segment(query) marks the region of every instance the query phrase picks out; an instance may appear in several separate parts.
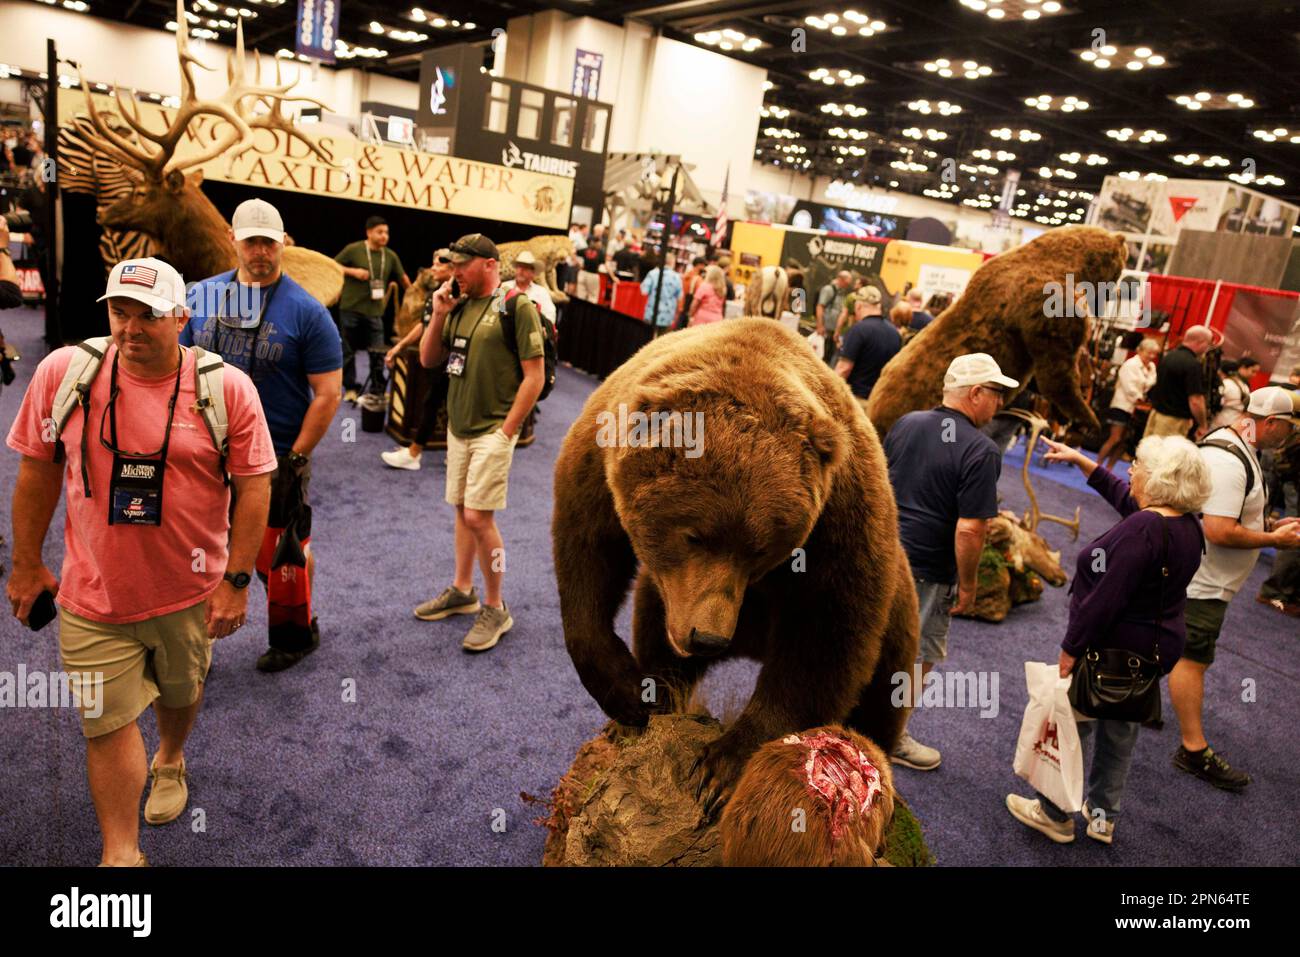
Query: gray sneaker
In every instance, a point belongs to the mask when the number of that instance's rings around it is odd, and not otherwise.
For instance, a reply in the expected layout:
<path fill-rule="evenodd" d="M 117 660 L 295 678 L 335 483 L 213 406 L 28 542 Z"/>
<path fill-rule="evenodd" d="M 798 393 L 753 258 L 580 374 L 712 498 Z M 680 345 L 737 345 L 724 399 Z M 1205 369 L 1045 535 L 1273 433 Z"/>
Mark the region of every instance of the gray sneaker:
<path fill-rule="evenodd" d="M 439 620 L 455 614 L 472 614 L 480 611 L 481 605 L 473 585 L 468 593 L 462 592 L 452 586 L 446 589 L 437 597 L 425 602 L 414 609 L 414 615 L 419 619 L 427 621 Z"/>
<path fill-rule="evenodd" d="M 938 767 L 941 760 L 941 756 L 938 750 L 917 742 L 911 735 L 905 732 L 899 741 L 890 757 L 892 763 L 897 764 L 917 770 L 932 770 Z"/>
<path fill-rule="evenodd" d="M 508 632 L 513 625 L 513 621 L 504 600 L 500 609 L 487 605 L 483 605 L 473 626 L 464 640 L 462 646 L 466 651 L 477 652 L 489 650 L 497 644 L 501 636 Z"/>

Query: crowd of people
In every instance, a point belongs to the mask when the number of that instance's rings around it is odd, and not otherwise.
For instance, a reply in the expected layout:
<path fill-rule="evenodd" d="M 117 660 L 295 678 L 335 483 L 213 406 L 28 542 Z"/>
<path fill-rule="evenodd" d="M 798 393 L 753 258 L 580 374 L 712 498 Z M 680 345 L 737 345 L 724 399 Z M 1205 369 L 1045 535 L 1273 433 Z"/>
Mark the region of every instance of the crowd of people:
<path fill-rule="evenodd" d="M 363 328 L 371 338 L 372 369 L 383 361 L 371 282 L 404 280 L 399 260 L 385 252 L 387 225 L 372 217 L 365 240 L 340 252 L 340 261 L 364 294 L 346 297 L 337 327 L 326 308 L 284 272 L 281 260 L 287 236 L 279 211 L 257 198 L 236 208 L 229 228 L 238 266 L 188 288 L 173 266 L 157 258 L 126 260 L 112 267 L 105 292 L 110 335 L 53 351 L 36 368 L 6 441 L 22 456 L 13 501 L 13 567 L 6 590 L 17 620 L 59 617 L 59 653 L 66 672 L 98 676 L 100 706 L 81 710 L 89 784 L 102 836 L 101 865 L 147 866 L 139 845 L 139 801 L 149 784 L 143 819 L 154 826 L 176 820 L 188 804 L 185 746 L 200 712 L 213 642 L 243 628 L 254 574 L 267 586 L 268 645 L 255 667 L 270 674 L 291 667 L 320 647 L 321 627 L 312 607 L 311 507 L 308 495 L 312 456 L 342 400 L 346 329 Z M 448 416 L 446 501 L 455 511 L 454 573 L 449 587 L 413 611 L 420 620 L 475 614 L 462 646 L 475 652 L 491 649 L 514 624 L 502 595 L 504 545 L 493 514 L 504 507 L 514 446 L 543 385 L 543 316 L 555 312 L 549 297 L 532 279 L 536 264 L 523 258 L 510 285 L 499 281 L 499 250 L 488 237 L 472 233 L 435 254 L 436 285 L 418 339 L 420 362 L 443 373 Z M 44 565 L 41 550 L 61 495 L 67 502 L 62 576 Z M 148 761 L 137 718 L 153 706 L 160 744 Z M 472 580 L 476 560 L 486 586 L 481 602 Z"/>
<path fill-rule="evenodd" d="M 471 653 L 491 650 L 514 625 L 503 591 L 505 547 L 495 514 L 506 506 L 514 449 L 545 384 L 544 348 L 558 311 L 529 251 L 515 257 L 513 278 L 503 281 L 497 244 L 475 232 L 435 252 L 422 320 L 390 346 L 382 322 L 390 285 L 411 286 L 380 216 L 366 221 L 366 236 L 337 254 L 345 279 L 338 320 L 282 269 L 286 224 L 273 204 L 254 198 L 236 208 L 229 228 L 238 266 L 187 288 L 173 267 L 158 258 L 128 260 L 113 266 L 104 296 L 111 336 L 53 351 L 36 369 L 7 441 L 22 457 L 14 498 L 13 572 L 6 586 L 14 615 L 23 622 L 58 595 L 59 649 L 65 670 L 104 675 L 103 713 L 83 716 L 89 786 L 103 836 L 103 865 L 140 865 L 138 806 L 148 782 L 144 819 L 154 825 L 177 819 L 189 801 L 184 747 L 200 712 L 213 643 L 244 626 L 252 577 L 266 586 L 268 642 L 255 667 L 271 674 L 291 667 L 321 646 L 321 624 L 313 608 L 310 485 L 312 457 L 346 394 L 359 388 L 350 338 L 363 336 L 372 382 L 403 355 L 416 356 L 430 383 L 410 444 L 381 455 L 389 468 L 417 471 L 441 409 L 446 407 L 446 502 L 455 515 L 449 582 L 412 611 L 423 622 L 473 615 L 461 646 Z M 1294 615 L 1300 539 L 1295 473 L 1287 471 L 1300 417 L 1300 368 L 1287 385 L 1250 389 L 1254 359 L 1222 364 L 1221 401 L 1207 402 L 1200 358 L 1214 343 L 1211 330 L 1193 325 L 1159 362 L 1148 338 L 1120 365 L 1103 448 L 1096 459 L 1049 439 L 1047 458 L 1079 468 L 1121 519 L 1081 549 L 1057 662 L 1063 678 L 1099 648 L 1152 656 L 1169 689 L 1181 737 L 1172 766 L 1222 789 L 1242 790 L 1251 778 L 1210 746 L 1203 714 L 1204 683 L 1228 609 L 1267 546 L 1280 556 L 1260 599 Z M 946 661 L 951 617 L 972 610 L 988 522 L 997 515 L 1002 450 L 984 431 L 1019 384 L 990 355 L 974 352 L 951 361 L 938 408 L 905 414 L 882 440 L 920 609 L 920 681 Z M 826 361 L 864 405 L 886 363 L 949 304 L 911 288 L 887 309 L 879 287 L 843 270 L 808 302 Z M 608 266 L 642 284 L 648 321 L 661 331 L 722 321 L 735 292 L 720 262 L 699 258 L 682 274 L 601 227 L 575 227 L 573 293 L 587 299 Z M 1094 748 L 1084 811 L 1088 836 L 1109 844 L 1115 835 L 1140 723 L 1101 716 L 1079 726 Z M 1017 820 L 1062 844 L 1075 838 L 1071 815 L 1046 797 L 1009 794 L 1006 807 Z M 63 578 L 42 564 L 41 549 L 61 493 L 67 497 Z M 939 767 L 942 753 L 914 737 L 909 726 L 893 753 L 893 763 L 922 772 Z M 1115 473 L 1136 408 L 1147 395 L 1153 408 L 1127 480 Z M 759 278 L 773 318 L 789 310 L 803 277 Z M 150 761 L 136 720 L 152 705 L 157 717 L 160 745 Z M 1269 510 L 1279 485 L 1285 516 Z"/>

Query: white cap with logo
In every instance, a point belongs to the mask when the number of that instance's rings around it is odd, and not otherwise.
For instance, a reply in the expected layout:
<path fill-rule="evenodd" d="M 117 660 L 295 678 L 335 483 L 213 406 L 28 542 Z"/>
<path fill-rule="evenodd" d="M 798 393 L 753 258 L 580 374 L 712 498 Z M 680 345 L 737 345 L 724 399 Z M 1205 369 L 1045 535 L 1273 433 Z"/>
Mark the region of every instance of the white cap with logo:
<path fill-rule="evenodd" d="M 951 389 L 993 383 L 1012 389 L 1017 388 L 1020 383 L 1016 380 L 1003 375 L 997 362 L 987 353 L 974 353 L 958 356 L 952 360 L 944 377 L 944 389 Z"/>
<path fill-rule="evenodd" d="M 1300 424 L 1300 393 L 1277 386 L 1266 386 L 1251 393 L 1247 412 L 1261 417 L 1280 416 L 1286 417 L 1296 424 Z"/>
<path fill-rule="evenodd" d="M 269 203 L 260 199 L 251 199 L 243 202 L 236 209 L 232 218 L 232 228 L 236 242 L 255 237 L 265 237 L 282 244 L 284 240 L 284 224 L 279 212 Z"/>
<path fill-rule="evenodd" d="M 186 305 L 186 288 L 181 275 L 169 264 L 159 259 L 150 257 L 123 261 L 114 266 L 110 273 L 105 292 L 97 301 L 120 297 L 130 298 L 144 303 L 163 314 Z"/>

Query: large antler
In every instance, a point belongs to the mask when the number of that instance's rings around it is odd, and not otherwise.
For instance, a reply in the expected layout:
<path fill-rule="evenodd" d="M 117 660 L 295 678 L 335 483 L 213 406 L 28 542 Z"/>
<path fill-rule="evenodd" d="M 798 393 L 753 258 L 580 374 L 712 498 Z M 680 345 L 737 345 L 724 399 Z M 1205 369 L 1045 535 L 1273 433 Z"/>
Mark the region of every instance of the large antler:
<path fill-rule="evenodd" d="M 191 68 L 209 69 L 190 52 L 187 18 L 183 0 L 176 0 L 177 49 L 182 79 L 181 105 L 165 130 L 155 131 L 144 124 L 133 97 L 127 98 L 117 86 L 113 89 L 121 118 L 138 136 L 137 144 L 110 127 L 96 107 L 84 77 L 80 77 L 82 90 L 86 95 L 89 117 L 99 136 L 87 135 L 87 141 L 127 165 L 141 170 L 149 178 L 159 182 L 169 174 L 198 166 L 228 152 L 228 165 L 253 147 L 254 129 L 280 130 L 307 146 L 328 165 L 336 165 L 314 140 L 292 126 L 291 119 L 279 110 L 285 99 L 310 103 L 325 108 L 325 103 L 307 96 L 285 94 L 301 80 L 301 73 L 288 83 L 282 83 L 277 62 L 276 86 L 260 86 L 260 61 L 257 66 L 254 85 L 247 85 L 247 68 L 241 20 L 237 26 L 236 46 L 227 63 L 228 88 L 218 100 L 199 100 Z M 179 160 L 174 155 L 192 120 L 201 115 L 215 116 L 228 124 L 205 148 Z M 268 107 L 268 113 L 254 113 L 253 108 L 259 102 Z"/>
<path fill-rule="evenodd" d="M 313 153 L 330 166 L 338 166 L 315 140 L 295 127 L 291 117 L 281 111 L 286 100 L 312 104 L 325 109 L 327 105 L 314 98 L 303 95 L 286 95 L 301 79 L 301 70 L 297 71 L 292 81 L 283 82 L 280 60 L 276 61 L 274 86 L 261 86 L 261 60 L 255 55 L 254 86 L 246 86 L 247 70 L 241 23 L 237 30 L 235 51 L 228 60 L 227 74 L 230 86 L 227 95 L 250 130 L 261 129 L 278 130 L 307 146 Z M 232 151 L 230 157 L 231 162 L 253 146 L 251 131 Z M 258 103 L 267 108 L 265 112 L 253 112 Z"/>

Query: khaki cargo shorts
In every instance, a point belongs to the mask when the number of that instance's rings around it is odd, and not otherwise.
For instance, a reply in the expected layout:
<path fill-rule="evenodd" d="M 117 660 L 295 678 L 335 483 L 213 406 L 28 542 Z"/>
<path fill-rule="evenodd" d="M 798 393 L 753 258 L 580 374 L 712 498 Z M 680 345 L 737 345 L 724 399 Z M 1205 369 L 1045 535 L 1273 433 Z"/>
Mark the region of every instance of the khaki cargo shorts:
<path fill-rule="evenodd" d="M 1194 420 L 1168 416 L 1158 412 L 1153 409 L 1149 415 L 1143 437 L 1154 436 L 1177 436 L 1186 437 L 1191 429 Z"/>
<path fill-rule="evenodd" d="M 59 641 L 63 670 L 70 673 L 102 675 L 102 682 L 95 680 L 94 702 L 83 692 L 81 704 L 83 731 L 88 739 L 108 734 L 134 721 L 156 698 L 166 708 L 184 708 L 196 701 L 211 663 L 211 645 L 206 626 L 206 601 L 202 601 L 189 608 L 132 624 L 109 624 L 80 617 L 60 607 Z"/>
<path fill-rule="evenodd" d="M 490 433 L 468 439 L 459 438 L 449 430 L 447 434 L 447 460 L 446 501 L 450 504 L 483 511 L 496 511 L 506 508 L 508 478 L 514 449 L 519 437 L 518 432 L 510 439 L 499 428 Z"/>

